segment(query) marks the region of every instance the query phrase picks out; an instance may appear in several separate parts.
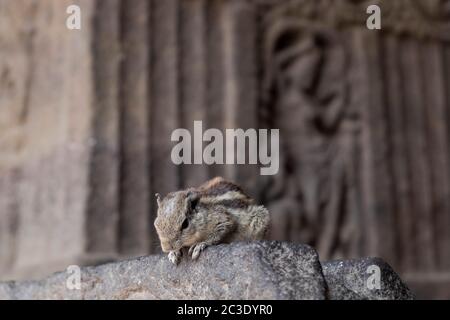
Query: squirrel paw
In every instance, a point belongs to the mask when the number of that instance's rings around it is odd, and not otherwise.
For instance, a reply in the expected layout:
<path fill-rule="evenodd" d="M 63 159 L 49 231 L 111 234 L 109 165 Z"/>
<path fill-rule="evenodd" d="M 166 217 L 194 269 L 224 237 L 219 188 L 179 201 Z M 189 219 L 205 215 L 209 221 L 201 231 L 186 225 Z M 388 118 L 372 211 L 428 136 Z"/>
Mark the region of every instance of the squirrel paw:
<path fill-rule="evenodd" d="M 200 243 L 195 245 L 194 245 L 190 247 L 188 254 L 191 255 L 192 260 L 196 260 L 200 254 L 206 247 L 207 245 L 204 243 Z"/>
<path fill-rule="evenodd" d="M 168 257 L 169 261 L 176 265 L 180 262 L 181 258 L 182 255 L 181 250 L 177 250 L 179 251 L 170 251 L 168 255 Z"/>

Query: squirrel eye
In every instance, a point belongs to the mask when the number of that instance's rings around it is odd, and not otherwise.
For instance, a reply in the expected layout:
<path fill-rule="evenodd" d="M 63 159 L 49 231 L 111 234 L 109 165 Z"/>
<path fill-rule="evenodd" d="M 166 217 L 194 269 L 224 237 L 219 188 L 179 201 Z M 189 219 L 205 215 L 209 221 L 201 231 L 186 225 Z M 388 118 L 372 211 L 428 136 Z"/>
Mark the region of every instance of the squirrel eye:
<path fill-rule="evenodd" d="M 189 224 L 189 222 L 187 218 L 186 217 L 182 224 L 181 228 L 182 230 L 187 228 Z"/>

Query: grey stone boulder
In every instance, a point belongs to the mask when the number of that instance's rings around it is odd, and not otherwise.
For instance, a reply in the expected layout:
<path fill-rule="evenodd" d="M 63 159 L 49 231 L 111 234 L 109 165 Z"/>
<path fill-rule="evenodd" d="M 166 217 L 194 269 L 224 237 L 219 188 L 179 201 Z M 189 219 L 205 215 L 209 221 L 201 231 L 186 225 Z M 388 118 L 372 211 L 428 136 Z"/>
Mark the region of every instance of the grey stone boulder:
<path fill-rule="evenodd" d="M 327 299 L 336 300 L 400 300 L 406 300 L 415 299 L 413 294 L 389 265 L 380 258 L 364 258 L 350 260 L 326 262 L 322 264 L 323 273 L 328 286 L 327 295 Z M 379 274 L 379 282 L 377 279 Z"/>
<path fill-rule="evenodd" d="M 414 299 L 413 295 L 389 265 L 379 258 L 367 258 L 343 261 L 335 261 L 320 263 L 316 251 L 307 245 L 273 241 L 245 242 L 207 247 L 197 261 L 191 261 L 186 252 L 178 267 L 170 263 L 166 255 L 154 255 L 92 267 L 81 267 L 81 289 L 70 290 L 68 285 L 74 273 L 60 272 L 40 281 L 6 282 L 0 284 L 0 299 L 251 299 L 389 299 Z M 372 282 L 374 269 L 379 273 L 379 282 Z"/>
<path fill-rule="evenodd" d="M 325 299 L 326 285 L 316 251 L 307 245 L 270 241 L 247 243 L 237 243 L 207 247 L 196 262 L 188 259 L 186 253 L 178 266 L 171 264 L 165 255 L 153 255 L 125 261 L 110 263 L 94 267 L 81 267 L 81 290 L 69 290 L 66 285 L 70 274 L 62 271 L 40 281 L 10 282 L 0 283 L 0 299 Z"/>

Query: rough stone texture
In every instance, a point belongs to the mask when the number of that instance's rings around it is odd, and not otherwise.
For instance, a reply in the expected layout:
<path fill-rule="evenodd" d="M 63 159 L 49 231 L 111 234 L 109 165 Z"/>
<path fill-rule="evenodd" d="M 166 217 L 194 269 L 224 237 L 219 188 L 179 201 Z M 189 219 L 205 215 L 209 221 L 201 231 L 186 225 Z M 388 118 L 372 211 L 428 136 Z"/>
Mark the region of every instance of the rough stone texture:
<path fill-rule="evenodd" d="M 67 273 L 57 273 L 43 281 L 16 283 L 12 282 L 0 284 L 0 299 L 325 299 L 324 282 L 317 254 L 310 246 L 276 242 L 261 242 L 257 243 L 240 243 L 210 247 L 195 262 L 185 259 L 177 266 L 170 263 L 165 255 L 156 255 L 93 267 L 82 268 L 82 289 L 71 291 L 66 289 Z"/>
<path fill-rule="evenodd" d="M 316 251 L 309 246 L 275 241 L 261 241 L 257 242 L 213 246 L 204 251 L 198 260 L 183 259 L 178 266 L 172 265 L 164 255 L 154 255 L 126 261 L 106 264 L 96 267 L 86 267 L 81 269 L 81 290 L 67 290 L 66 283 L 70 274 L 61 272 L 41 281 L 14 282 L 0 283 L 0 299 L 311 299 L 322 300 L 327 298 L 334 299 L 409 299 L 413 297 L 409 290 L 388 265 L 379 259 L 366 259 L 324 263 L 325 278 Z M 367 267 L 376 263 L 382 270 L 382 287 L 380 291 L 373 292 L 365 289 L 364 273 Z"/>
<path fill-rule="evenodd" d="M 381 259 L 377 258 L 363 258 L 344 261 L 336 261 L 326 262 L 322 264 L 323 273 L 325 277 L 328 286 L 327 297 L 332 300 L 355 300 L 359 299 L 382 300 L 415 299 L 412 293 L 388 264 Z M 369 266 L 378 266 L 380 269 L 380 289 L 370 289 L 368 285 L 369 277 L 373 274 L 368 271 Z"/>

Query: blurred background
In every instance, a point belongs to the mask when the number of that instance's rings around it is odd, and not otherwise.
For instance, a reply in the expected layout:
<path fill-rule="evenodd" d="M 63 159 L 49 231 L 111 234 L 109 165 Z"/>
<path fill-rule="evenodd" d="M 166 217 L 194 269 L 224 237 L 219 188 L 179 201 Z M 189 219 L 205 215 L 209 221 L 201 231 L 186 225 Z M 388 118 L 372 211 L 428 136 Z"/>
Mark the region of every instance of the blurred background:
<path fill-rule="evenodd" d="M 0 0 L 0 280 L 37 278 L 65 268 L 70 264 L 92 264 L 161 252 L 152 221 L 156 215 L 154 194 L 197 185 L 219 174 L 242 185 L 247 192 L 269 208 L 273 217 L 269 238 L 312 244 L 318 251 L 322 260 L 376 256 L 386 259 L 420 298 L 450 298 L 450 1 L 438 0 L 277 0 Z M 204 128 L 280 128 L 280 172 L 274 176 L 261 176 L 257 165 L 173 165 L 170 158 L 172 130 L 182 127 L 192 129 L 194 120 L 202 120 Z M 381 6 L 382 30 L 366 29 L 367 9 L 371 3 Z M 72 4 L 81 6 L 82 30 L 66 29 L 67 7 Z"/>

